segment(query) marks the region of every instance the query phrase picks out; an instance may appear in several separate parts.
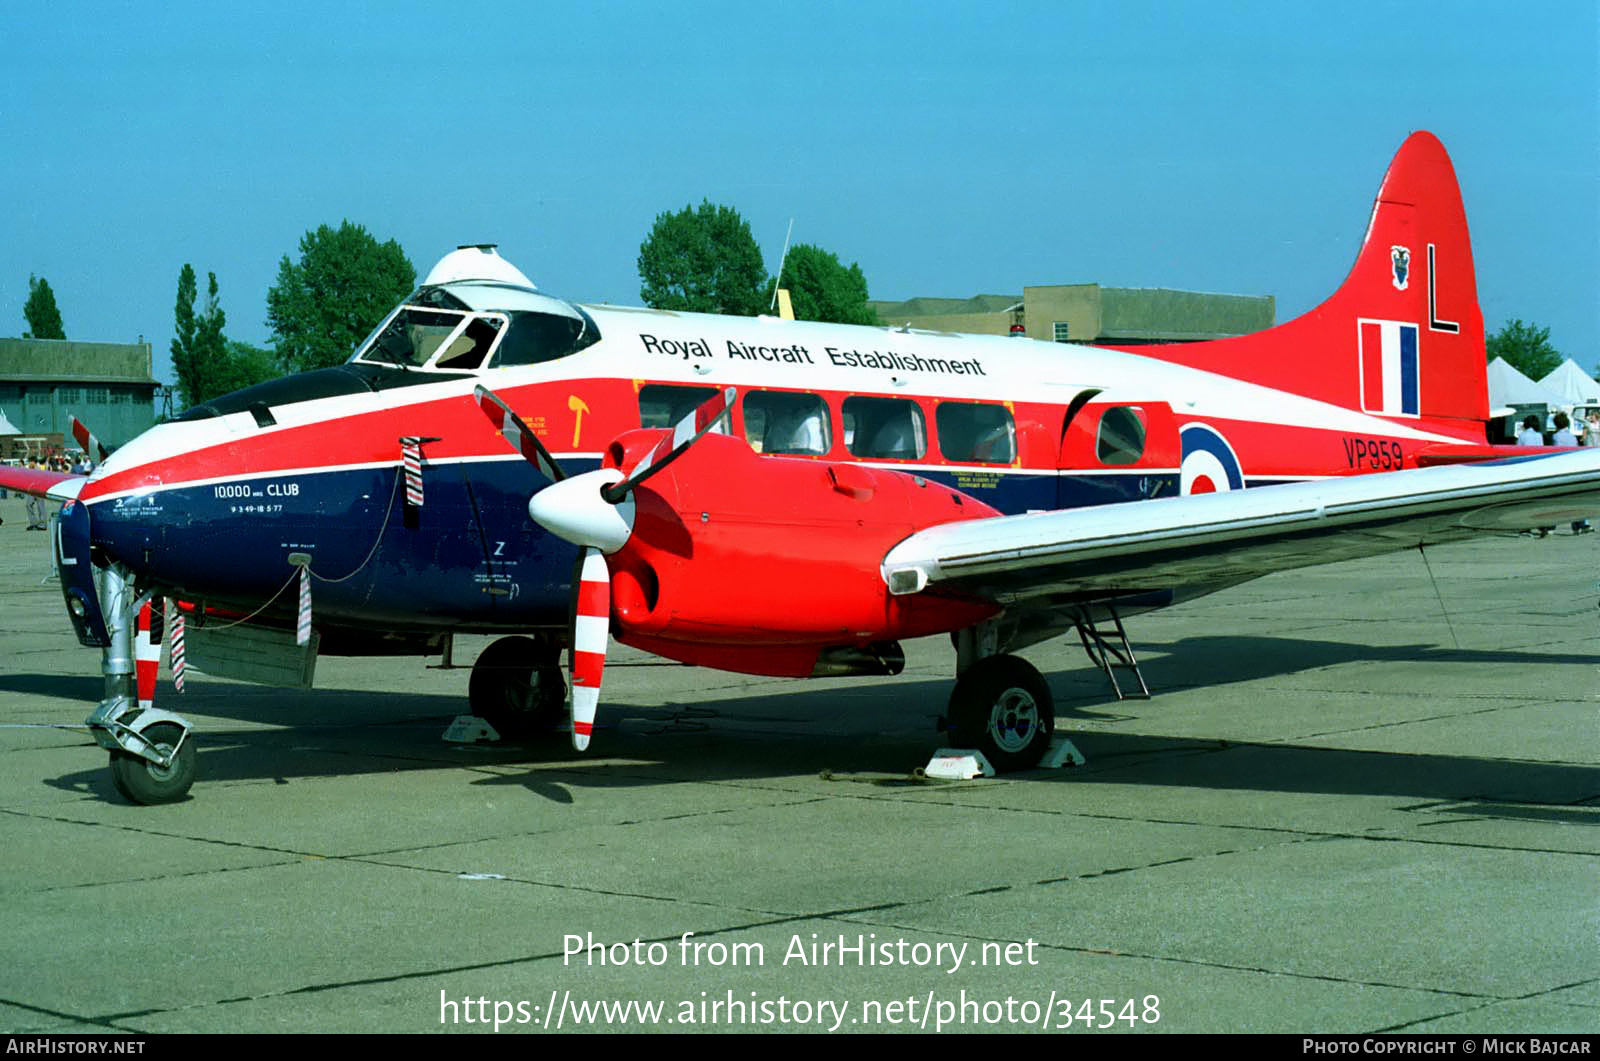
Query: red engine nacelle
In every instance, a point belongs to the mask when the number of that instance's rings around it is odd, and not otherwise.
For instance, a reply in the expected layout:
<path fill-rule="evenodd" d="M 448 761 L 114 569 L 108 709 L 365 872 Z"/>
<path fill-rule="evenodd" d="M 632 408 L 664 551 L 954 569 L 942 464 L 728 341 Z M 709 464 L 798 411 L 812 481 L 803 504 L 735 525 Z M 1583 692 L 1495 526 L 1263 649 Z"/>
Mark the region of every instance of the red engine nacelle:
<path fill-rule="evenodd" d="M 647 651 L 688 662 L 749 673 L 788 676 L 850 671 L 852 648 L 870 652 L 875 643 L 956 630 L 994 616 L 1000 609 L 989 601 L 930 594 L 891 596 L 879 570 L 889 548 L 917 530 L 942 523 L 998 515 L 991 507 L 920 476 L 810 458 L 758 457 L 742 439 L 713 433 L 636 489 L 634 530 L 627 544 L 609 559 L 614 624 L 619 640 Z M 609 448 L 606 465 L 628 467 L 660 439 L 659 431 L 624 434 Z"/>

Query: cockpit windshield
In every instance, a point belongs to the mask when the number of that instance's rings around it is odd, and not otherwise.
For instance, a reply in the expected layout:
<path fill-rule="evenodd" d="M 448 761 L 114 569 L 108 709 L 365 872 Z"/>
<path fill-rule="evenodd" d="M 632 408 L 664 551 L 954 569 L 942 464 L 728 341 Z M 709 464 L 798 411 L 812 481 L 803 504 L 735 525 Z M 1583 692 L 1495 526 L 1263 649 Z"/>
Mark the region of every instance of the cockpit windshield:
<path fill-rule="evenodd" d="M 534 292 L 502 288 L 495 308 L 478 308 L 456 296 L 462 293 L 481 303 L 482 290 L 454 292 L 438 287 L 424 287 L 399 308 L 361 346 L 352 360 L 415 369 L 467 371 L 483 368 L 542 363 L 572 354 L 596 342 L 600 335 L 591 317 L 577 307 Z"/>

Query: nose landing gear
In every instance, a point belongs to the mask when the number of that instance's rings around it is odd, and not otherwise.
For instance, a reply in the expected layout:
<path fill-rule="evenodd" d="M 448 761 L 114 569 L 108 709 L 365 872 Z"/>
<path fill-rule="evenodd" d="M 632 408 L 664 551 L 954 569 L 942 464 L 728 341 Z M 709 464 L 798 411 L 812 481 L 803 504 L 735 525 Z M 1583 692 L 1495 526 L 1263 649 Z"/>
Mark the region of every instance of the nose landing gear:
<path fill-rule="evenodd" d="M 103 605 L 108 641 L 101 653 L 106 696 L 85 722 L 96 742 L 109 751 L 113 784 L 131 802 L 148 805 L 176 802 L 186 797 L 196 777 L 196 757 L 191 724 L 179 715 L 147 706 L 153 697 L 154 673 L 159 645 L 149 654 L 146 635 L 153 641 L 154 631 L 146 625 L 139 630 L 140 648 L 150 685 L 136 693 L 135 628 L 142 610 L 148 609 L 148 603 L 135 597 L 128 571 L 117 563 L 96 572 L 97 590 Z"/>

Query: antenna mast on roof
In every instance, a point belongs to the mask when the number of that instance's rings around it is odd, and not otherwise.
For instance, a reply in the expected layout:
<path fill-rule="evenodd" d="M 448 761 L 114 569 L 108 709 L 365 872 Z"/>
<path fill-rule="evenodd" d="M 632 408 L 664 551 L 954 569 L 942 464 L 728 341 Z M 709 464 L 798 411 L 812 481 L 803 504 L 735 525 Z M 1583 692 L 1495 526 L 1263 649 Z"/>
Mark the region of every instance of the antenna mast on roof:
<path fill-rule="evenodd" d="M 777 304 L 781 282 L 781 277 L 786 258 L 793 226 L 793 220 L 791 216 L 786 234 L 785 242 L 780 262 L 780 267 L 774 279 L 774 290 L 771 303 L 769 307 L 769 312 L 773 311 Z"/>

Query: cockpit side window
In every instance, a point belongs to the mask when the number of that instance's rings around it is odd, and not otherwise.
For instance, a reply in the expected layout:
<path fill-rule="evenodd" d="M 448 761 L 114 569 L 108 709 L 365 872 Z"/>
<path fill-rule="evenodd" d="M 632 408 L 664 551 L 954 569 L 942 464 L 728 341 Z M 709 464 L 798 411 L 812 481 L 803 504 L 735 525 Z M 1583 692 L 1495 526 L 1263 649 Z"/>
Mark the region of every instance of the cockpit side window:
<path fill-rule="evenodd" d="M 469 370 L 478 368 L 493 347 L 495 341 L 504 329 L 506 321 L 503 316 L 497 314 L 476 316 L 468 320 L 466 326 L 453 336 L 439 355 L 433 366 L 438 369 Z"/>
<path fill-rule="evenodd" d="M 573 354 L 599 340 L 598 329 L 587 313 L 577 308 L 578 317 L 531 311 L 511 311 L 509 329 L 492 362 L 497 367 L 543 363 Z"/>
<path fill-rule="evenodd" d="M 358 360 L 404 367 L 422 367 L 464 322 L 466 314 L 406 306 L 393 316 L 385 327 L 367 342 L 357 356 Z"/>

